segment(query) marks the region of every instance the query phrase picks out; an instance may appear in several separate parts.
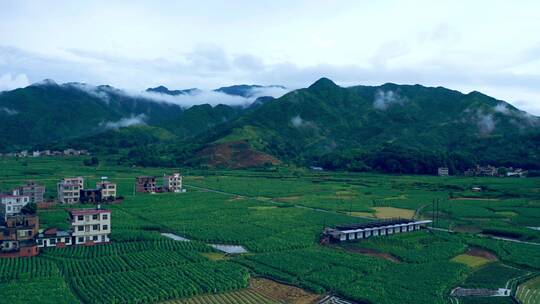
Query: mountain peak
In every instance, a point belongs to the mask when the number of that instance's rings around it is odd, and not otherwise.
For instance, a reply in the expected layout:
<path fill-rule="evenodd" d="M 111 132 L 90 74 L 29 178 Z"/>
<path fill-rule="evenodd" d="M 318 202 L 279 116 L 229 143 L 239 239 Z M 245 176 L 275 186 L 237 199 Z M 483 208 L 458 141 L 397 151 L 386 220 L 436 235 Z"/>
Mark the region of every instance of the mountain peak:
<path fill-rule="evenodd" d="M 197 93 L 200 90 L 196 88 L 185 89 L 181 90 L 170 90 L 166 87 L 162 85 L 159 85 L 161 86 L 146 89 L 146 92 L 149 92 L 163 94 L 176 96 L 177 95 L 189 95 Z"/>
<path fill-rule="evenodd" d="M 311 85 L 310 87 L 309 85 L 309 89 L 328 89 L 339 88 L 339 86 L 337 85 L 331 80 L 325 77 L 322 77 Z"/>

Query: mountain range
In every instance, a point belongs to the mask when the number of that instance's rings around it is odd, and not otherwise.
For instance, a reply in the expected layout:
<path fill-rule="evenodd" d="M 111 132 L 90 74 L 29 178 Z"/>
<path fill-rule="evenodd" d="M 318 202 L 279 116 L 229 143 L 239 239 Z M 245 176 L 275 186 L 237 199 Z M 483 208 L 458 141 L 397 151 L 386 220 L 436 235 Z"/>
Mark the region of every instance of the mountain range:
<path fill-rule="evenodd" d="M 236 105 L 225 105 L 214 99 L 207 104 L 188 106 L 174 102 L 179 97 L 204 96 L 199 89 L 171 90 L 163 86 L 148 89 L 142 94 L 127 93 L 109 86 L 95 87 L 78 83 L 58 84 L 48 81 L 0 94 L 0 133 L 0 149 L 5 152 L 18 149 L 71 146 L 88 148 L 98 155 L 118 155 L 119 161 L 141 165 L 185 165 L 205 167 L 227 167 L 238 168 L 285 163 L 322 166 L 329 169 L 343 169 L 356 171 L 371 170 L 411 173 L 432 173 L 437 166 L 447 166 L 456 171 L 478 164 L 488 164 L 540 169 L 540 119 L 506 103 L 478 92 L 464 93 L 440 87 L 427 87 L 419 85 L 401 85 L 388 83 L 380 86 L 340 87 L 327 78 L 321 78 L 307 88 L 291 91 L 276 99 L 261 94 L 268 90 L 286 88 L 278 86 L 238 85 L 216 89 L 212 98 L 244 98 Z"/>

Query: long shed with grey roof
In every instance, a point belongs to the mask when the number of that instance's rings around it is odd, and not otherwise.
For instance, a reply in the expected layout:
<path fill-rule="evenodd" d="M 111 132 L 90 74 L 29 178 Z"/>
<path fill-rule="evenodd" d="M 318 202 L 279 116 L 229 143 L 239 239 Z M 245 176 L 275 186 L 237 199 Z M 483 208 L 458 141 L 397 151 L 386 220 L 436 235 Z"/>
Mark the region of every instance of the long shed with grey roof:
<path fill-rule="evenodd" d="M 393 234 L 409 232 L 419 230 L 427 224 L 433 222 L 430 220 L 419 220 L 397 219 L 389 219 L 391 220 L 375 221 L 363 223 L 344 225 L 340 225 L 333 227 L 328 227 L 323 230 L 323 241 L 330 242 L 338 242 L 359 240 L 377 236 L 389 235 Z"/>

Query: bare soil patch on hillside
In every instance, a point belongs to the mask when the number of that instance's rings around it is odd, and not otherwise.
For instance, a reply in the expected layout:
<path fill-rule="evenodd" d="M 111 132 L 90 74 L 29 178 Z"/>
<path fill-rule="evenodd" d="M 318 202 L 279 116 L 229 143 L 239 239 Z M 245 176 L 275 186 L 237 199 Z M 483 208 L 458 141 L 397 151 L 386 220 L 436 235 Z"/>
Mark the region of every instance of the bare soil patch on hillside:
<path fill-rule="evenodd" d="M 254 278 L 250 280 L 250 284 L 249 289 L 253 290 L 262 295 L 267 297 L 278 301 L 282 303 L 295 304 L 313 304 L 317 303 L 321 296 L 316 294 L 310 293 L 300 288 L 276 282 L 268 279 L 262 278 Z"/>
<path fill-rule="evenodd" d="M 473 247 L 469 248 L 466 254 L 473 256 L 476 256 L 485 258 L 491 261 L 498 261 L 498 259 L 496 255 L 489 251 L 476 247 Z"/>
<path fill-rule="evenodd" d="M 256 167 L 265 166 L 263 165 L 271 164 L 275 165 L 280 163 L 279 160 L 268 154 L 256 150 L 251 147 L 250 144 L 244 141 L 237 141 L 235 142 L 230 142 L 208 146 L 198 153 L 198 158 L 204 163 L 213 168 L 225 168 L 236 169 Z"/>

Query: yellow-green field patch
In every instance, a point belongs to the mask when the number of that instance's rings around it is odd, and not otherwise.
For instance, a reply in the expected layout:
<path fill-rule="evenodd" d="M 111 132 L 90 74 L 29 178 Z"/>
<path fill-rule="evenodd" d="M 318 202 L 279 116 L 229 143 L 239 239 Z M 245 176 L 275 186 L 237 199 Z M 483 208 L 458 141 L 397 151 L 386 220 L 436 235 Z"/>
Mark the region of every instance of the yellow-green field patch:
<path fill-rule="evenodd" d="M 358 212 L 352 211 L 354 212 L 347 212 L 346 214 L 351 216 L 362 217 L 370 217 L 374 218 L 375 217 L 374 213 L 366 212 Z"/>
<path fill-rule="evenodd" d="M 214 252 L 206 252 L 200 254 L 202 255 L 213 261 L 217 261 L 224 260 L 228 259 L 228 258 L 224 253 Z"/>
<path fill-rule="evenodd" d="M 524 304 L 533 304 L 540 303 L 540 276 L 538 276 L 518 286 L 516 293 L 516 297 Z"/>
<path fill-rule="evenodd" d="M 289 196 L 287 197 L 280 197 L 275 199 L 275 201 L 284 202 L 291 202 L 299 200 L 302 197 L 298 196 Z"/>
<path fill-rule="evenodd" d="M 375 213 L 375 217 L 383 219 L 384 218 L 412 218 L 414 215 L 414 210 L 400 208 L 392 207 L 374 207 Z"/>
<path fill-rule="evenodd" d="M 403 194 L 402 195 L 391 197 L 384 198 L 384 200 L 392 200 L 407 199 L 407 195 Z"/>
<path fill-rule="evenodd" d="M 496 211 L 495 214 L 496 214 L 508 217 L 513 217 L 518 215 L 518 213 L 511 211 Z"/>
<path fill-rule="evenodd" d="M 467 254 L 461 254 L 451 259 L 451 261 L 458 263 L 464 264 L 472 268 L 476 268 L 486 264 L 492 262 L 492 261 L 484 257 L 479 256 L 475 256 Z"/>
<path fill-rule="evenodd" d="M 265 210 L 274 209 L 278 207 L 276 206 L 252 206 L 248 207 L 248 209 L 259 210 Z"/>

